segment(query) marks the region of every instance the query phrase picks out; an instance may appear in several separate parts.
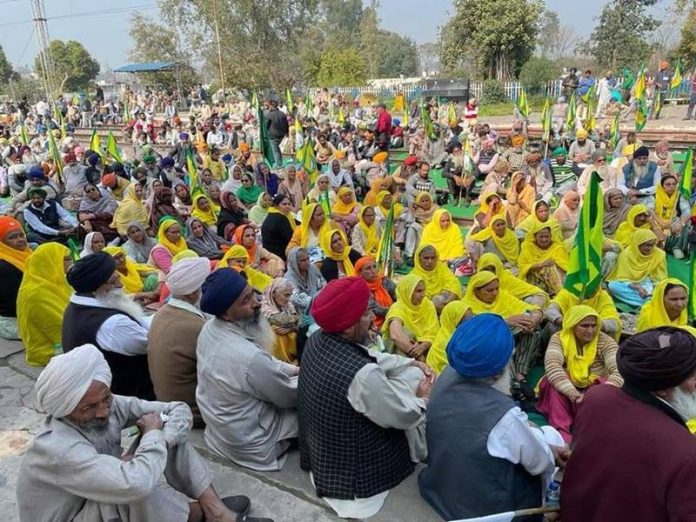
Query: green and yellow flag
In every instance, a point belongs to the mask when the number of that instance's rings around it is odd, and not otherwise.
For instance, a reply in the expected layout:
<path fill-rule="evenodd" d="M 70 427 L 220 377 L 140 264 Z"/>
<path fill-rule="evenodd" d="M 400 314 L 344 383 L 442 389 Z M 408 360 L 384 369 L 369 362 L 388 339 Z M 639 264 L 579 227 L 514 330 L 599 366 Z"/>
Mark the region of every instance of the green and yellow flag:
<path fill-rule="evenodd" d="M 292 114 L 294 110 L 294 104 L 292 96 L 292 94 L 289 88 L 288 88 L 285 93 L 286 97 L 286 105 L 288 112 L 288 114 Z"/>
<path fill-rule="evenodd" d="M 527 119 L 530 113 L 530 110 L 526 93 L 525 89 L 521 87 L 521 91 L 517 101 L 517 108 L 522 118 Z"/>
<path fill-rule="evenodd" d="M 191 149 L 189 149 L 186 154 L 186 167 L 190 182 L 190 187 L 192 194 L 195 189 L 199 186 L 198 172 L 194 158 Z"/>
<path fill-rule="evenodd" d="M 683 78 L 681 61 L 679 59 L 675 68 L 674 75 L 671 82 L 670 87 L 673 91 L 679 88 L 681 85 Z"/>
<path fill-rule="evenodd" d="M 421 107 L 421 118 L 426 135 L 429 139 L 433 140 L 437 139 L 432 121 L 430 117 L 430 114 L 427 106 L 423 104 Z"/>
<path fill-rule="evenodd" d="M 548 142 L 550 138 L 551 129 L 552 125 L 552 106 L 551 101 L 549 97 L 547 97 L 542 111 L 542 140 Z"/>
<path fill-rule="evenodd" d="M 576 97 L 577 96 L 571 95 L 569 101 L 566 115 L 566 119 L 565 123 L 567 131 L 575 131 L 575 124 L 577 116 Z"/>
<path fill-rule="evenodd" d="M 693 149 L 689 148 L 684 162 L 680 170 L 680 185 L 679 190 L 682 197 L 689 201 L 691 197 L 692 189 L 693 163 Z"/>
<path fill-rule="evenodd" d="M 307 173 L 311 182 L 314 182 L 318 171 L 316 159 L 314 151 L 314 144 L 312 139 L 308 136 L 302 147 L 296 152 L 296 159 L 299 163 L 303 171 Z"/>
<path fill-rule="evenodd" d="M 63 165 L 61 155 L 56 143 L 54 135 L 52 130 L 49 130 L 47 134 L 48 136 L 49 153 L 55 164 L 60 179 L 63 180 Z"/>
<path fill-rule="evenodd" d="M 26 125 L 23 120 L 22 120 L 19 126 L 20 128 L 20 138 L 22 142 L 25 146 L 28 146 L 30 141 L 26 126 Z"/>
<path fill-rule="evenodd" d="M 600 178 L 598 172 L 592 172 L 590 182 L 581 209 L 578 229 L 573 247 L 571 251 L 569 265 L 564 287 L 568 291 L 581 299 L 593 295 L 602 283 L 602 254 L 604 237 L 602 228 L 603 224 L 603 196 L 600 184 Z"/>
<path fill-rule="evenodd" d="M 338 117 L 338 123 L 342 126 L 344 125 L 345 121 L 345 117 L 342 106 L 339 106 Z"/>
<path fill-rule="evenodd" d="M 260 105 L 257 105 L 257 115 L 259 127 L 259 135 L 260 149 L 264 160 L 270 168 L 275 165 L 276 161 L 275 157 L 268 134 L 268 129 L 264 115 Z"/>
<path fill-rule="evenodd" d="M 100 138 L 97 133 L 96 129 L 94 129 L 91 136 L 90 141 L 90 149 L 96 153 L 103 158 L 103 153 L 102 151 Z"/>
<path fill-rule="evenodd" d="M 609 145 L 611 150 L 615 150 L 620 140 L 620 115 L 621 114 L 617 113 L 614 118 L 611 125 L 610 130 L 610 134 Z"/>
<path fill-rule="evenodd" d="M 258 97 L 256 91 L 253 91 L 252 93 L 251 100 L 250 102 L 253 109 L 256 110 L 259 108 L 259 102 Z"/>
<path fill-rule="evenodd" d="M 454 103 L 453 102 L 448 104 L 447 111 L 447 117 L 448 125 L 453 126 L 457 124 L 458 120 Z"/>
<path fill-rule="evenodd" d="M 109 131 L 106 149 L 107 153 L 116 161 L 123 164 L 123 161 L 118 147 L 114 136 L 111 131 Z"/>
<path fill-rule="evenodd" d="M 637 79 L 635 83 L 635 87 L 634 94 L 636 99 L 645 99 L 646 89 L 647 89 L 646 74 L 644 68 L 640 68 Z"/>
<path fill-rule="evenodd" d="M 640 99 L 636 99 L 635 126 L 636 133 L 642 131 L 645 126 L 647 122 L 649 111 L 649 109 L 646 98 L 642 98 Z"/>
<path fill-rule="evenodd" d="M 392 205 L 388 213 L 383 232 L 379 245 L 377 255 L 377 262 L 379 273 L 386 277 L 390 278 L 393 276 L 394 268 L 393 255 L 395 234 L 394 233 L 394 205 Z"/>

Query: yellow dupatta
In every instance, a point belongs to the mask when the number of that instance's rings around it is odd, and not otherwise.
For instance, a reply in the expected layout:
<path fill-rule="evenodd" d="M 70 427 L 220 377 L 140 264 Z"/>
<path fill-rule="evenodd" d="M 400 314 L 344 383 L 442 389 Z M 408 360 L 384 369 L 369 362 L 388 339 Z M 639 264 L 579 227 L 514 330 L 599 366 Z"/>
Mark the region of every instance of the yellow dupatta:
<path fill-rule="evenodd" d="M 676 216 L 678 201 L 680 195 L 678 187 L 671 196 L 667 194 L 663 186 L 663 183 L 666 178 L 670 177 L 676 180 L 677 178 L 672 175 L 663 176 L 663 178 L 656 188 L 655 199 L 655 212 L 657 216 L 662 222 L 664 228 L 668 227 Z"/>
<path fill-rule="evenodd" d="M 565 360 L 567 372 L 570 380 L 575 386 L 582 389 L 586 388 L 596 381 L 598 376 L 589 372 L 597 356 L 598 342 L 600 332 L 599 315 L 594 309 L 586 305 L 578 305 L 570 308 L 563 318 L 562 329 L 559 334 Z M 593 339 L 582 348 L 582 354 L 579 353 L 576 339 L 573 328 L 584 319 L 591 316 L 597 318 L 598 322 Z"/>
<path fill-rule="evenodd" d="M 687 307 L 684 308 L 677 319 L 672 321 L 666 311 L 664 305 L 664 296 L 667 284 L 683 287 L 688 297 L 688 287 L 680 280 L 673 278 L 668 278 L 661 281 L 654 289 L 651 299 L 642 307 L 638 316 L 636 327 L 636 332 L 641 332 L 648 329 L 666 326 L 682 327 L 688 324 L 688 316 Z"/>
<path fill-rule="evenodd" d="M 292 230 L 294 231 L 297 225 L 296 224 L 294 217 L 292 213 L 286 214 L 282 212 L 277 208 L 273 206 L 271 206 L 268 210 L 269 215 L 270 214 L 279 214 L 285 217 L 289 222 Z"/>
<path fill-rule="evenodd" d="M 341 215 L 347 215 L 353 212 L 353 211 L 358 204 L 353 193 L 352 189 L 348 187 L 343 187 L 338 190 L 336 201 L 333 204 L 332 208 L 332 212 Z M 347 204 L 342 201 L 342 196 L 349 193 L 352 195 L 352 201 Z"/>
<path fill-rule="evenodd" d="M 543 225 L 550 228 L 554 242 L 560 243 L 564 240 L 560 224 L 556 218 L 550 215 L 546 221 L 542 222 L 535 213 L 538 206 L 543 203 L 549 206 L 545 201 L 541 200 L 535 203 L 534 208 L 534 212 L 523 220 L 516 226 L 516 230 L 520 230 L 526 234 L 533 228 L 540 225 Z"/>
<path fill-rule="evenodd" d="M 425 296 L 419 305 L 413 304 L 412 297 L 414 290 L 423 279 L 418 275 L 411 273 L 402 278 L 397 284 L 396 289 L 397 300 L 389 309 L 382 328 L 382 332 L 385 338 L 389 338 L 389 325 L 392 319 L 398 319 L 402 322 L 405 329 L 419 342 L 432 342 L 437 334 L 439 328 L 439 324 L 436 309 L 433 303 Z"/>
<path fill-rule="evenodd" d="M 121 236 L 127 236 L 128 223 L 135 222 L 142 224 L 146 229 L 149 225 L 149 218 L 147 209 L 141 200 L 137 198 L 134 192 L 136 184 L 132 182 L 125 190 L 123 199 L 119 204 L 115 212 L 112 220 L 111 227 L 116 229 Z"/>
<path fill-rule="evenodd" d="M 300 225 L 300 235 L 299 242 L 301 247 L 306 248 L 310 237 L 310 223 L 314 212 L 317 207 L 321 207 L 320 203 L 310 203 L 305 206 L 302 211 L 302 222 Z M 318 239 L 330 229 L 330 216 L 325 216 L 324 222 L 321 226 L 317 235 Z"/>
<path fill-rule="evenodd" d="M 615 240 L 620 243 L 623 248 L 627 247 L 631 240 L 632 234 L 637 230 L 650 230 L 650 223 L 647 222 L 639 228 L 634 225 L 635 217 L 641 214 L 650 212 L 649 210 L 644 204 L 639 204 L 631 207 L 624 221 L 619 226 L 615 234 Z"/>
<path fill-rule="evenodd" d="M 0 238 L 0 259 L 9 263 L 22 272 L 24 272 L 27 261 L 33 252 L 28 246 L 21 250 L 13 248 L 3 242 L 4 238 L 11 232 L 18 230 L 22 230 L 20 223 L 14 219 L 8 216 L 2 216 L 0 219 L 5 222 L 5 228 L 3 237 Z"/>
<path fill-rule="evenodd" d="M 455 259 L 464 255 L 464 244 L 460 228 L 452 220 L 451 214 L 446 209 L 438 209 L 434 213 L 431 221 L 424 227 L 421 238 L 421 243 L 433 246 L 438 252 L 440 259 L 447 260 Z M 445 229 L 441 228 L 440 219 L 447 214 L 450 218 L 450 225 Z"/>
<path fill-rule="evenodd" d="M 239 272 L 243 272 L 246 276 L 249 284 L 256 292 L 263 293 L 268 286 L 272 283 L 273 278 L 255 269 L 247 264 L 244 268 L 234 267 L 229 267 L 229 261 L 233 259 L 243 259 L 249 262 L 247 249 L 240 245 L 232 245 L 227 251 L 221 259 L 218 265 L 217 269 L 226 268 L 233 268 Z"/>
<path fill-rule="evenodd" d="M 527 183 L 519 193 L 516 186 L 520 178 L 524 178 L 524 172 L 518 171 L 512 174 L 510 187 L 507 191 L 506 198 L 508 202 L 507 214 L 510 218 L 511 223 L 513 227 L 519 224 L 531 214 L 525 210 L 518 204 L 521 200 L 526 205 L 528 209 L 532 210 L 535 201 L 536 193 L 535 189 Z"/>
<path fill-rule="evenodd" d="M 446 349 L 448 343 L 454 332 L 470 308 L 465 302 L 458 300 L 448 303 L 443 309 L 440 318 L 440 327 L 428 352 L 426 359 L 426 363 L 437 373 L 441 373 L 448 364 Z"/>
<path fill-rule="evenodd" d="M 525 240 L 523 241 L 518 259 L 518 265 L 520 273 L 520 277 L 526 278 L 528 272 L 531 267 L 546 260 L 552 260 L 556 266 L 565 272 L 568 270 L 569 255 L 562 241 L 557 241 L 552 231 L 551 244 L 547 249 L 542 249 L 536 245 L 534 240 L 536 234 L 546 228 L 550 228 L 548 222 L 542 222 L 537 220 L 527 232 Z"/>
<path fill-rule="evenodd" d="M 188 248 L 186 243 L 182 236 L 176 244 L 168 240 L 165 233 L 174 225 L 181 225 L 178 221 L 172 218 L 165 218 L 160 224 L 157 237 L 158 243 L 167 249 L 173 256 Z"/>
<path fill-rule="evenodd" d="M 520 247 L 519 240 L 513 231 L 507 227 L 507 223 L 504 217 L 500 215 L 496 215 L 485 229 L 472 235 L 470 239 L 481 242 L 492 241 L 496 248 L 505 258 L 509 262 L 516 264 L 518 259 Z M 505 223 L 505 232 L 503 237 L 499 237 L 492 228 L 495 223 L 501 221 Z"/>
<path fill-rule="evenodd" d="M 426 296 L 430 299 L 445 291 L 452 293 L 461 299 L 462 294 L 462 287 L 458 278 L 452 273 L 444 262 L 440 261 L 439 253 L 435 250 L 437 258 L 434 270 L 427 271 L 423 268 L 420 261 L 420 254 L 427 246 L 432 246 L 422 242 L 416 251 L 414 258 L 414 268 L 411 273 L 416 274 L 424 280 L 426 285 Z"/>
<path fill-rule="evenodd" d="M 144 286 L 141 274 L 153 273 L 157 270 L 150 265 L 138 263 L 129 258 L 124 248 L 116 246 L 106 246 L 103 251 L 114 257 L 120 255 L 124 256 L 126 271 L 126 275 L 117 270 L 119 277 L 124 289 L 125 293 L 130 294 L 138 293 L 143 291 Z"/>
<path fill-rule="evenodd" d="M 380 241 L 380 236 L 376 219 L 370 227 L 364 222 L 363 215 L 368 208 L 374 208 L 367 206 L 363 206 L 359 212 L 358 226 L 365 236 L 364 251 L 364 255 L 376 255 Z"/>
<path fill-rule="evenodd" d="M 637 283 L 650 276 L 652 280 L 657 281 L 667 278 L 666 261 L 666 256 L 664 251 L 657 247 L 653 248 L 651 255 L 645 256 L 640 252 L 639 247 L 642 244 L 653 240 L 657 240 L 657 236 L 649 229 L 637 229 L 631 236 L 629 244 L 619 255 L 616 266 L 608 278 L 611 281 L 627 281 Z"/>
<path fill-rule="evenodd" d="M 506 292 L 521 300 L 529 296 L 541 294 L 545 296 L 548 302 L 548 294 L 543 290 L 538 287 L 520 279 L 514 275 L 510 270 L 505 269 L 499 257 L 492 253 L 485 253 L 479 259 L 477 265 L 477 271 L 480 272 L 492 268 L 492 272 L 497 276 L 500 282 L 500 289 Z"/>
<path fill-rule="evenodd" d="M 516 298 L 504 290 L 500 289 L 496 299 L 491 303 L 486 303 L 480 300 L 475 294 L 475 290 L 485 286 L 498 279 L 496 275 L 488 271 L 485 271 L 477 273 L 469 279 L 465 297 L 463 301 L 471 310 L 473 314 L 492 313 L 499 315 L 505 319 L 511 316 L 521 314 L 527 311 L 538 309 L 538 307 L 532 306 Z"/>
<path fill-rule="evenodd" d="M 64 267 L 64 259 L 71 253 L 66 246 L 56 242 L 49 242 L 39 246 L 27 261 L 17 298 L 17 327 L 25 348 L 25 356 L 28 364 L 36 366 L 46 365 L 55 352 L 55 346 L 61 344 L 63 315 L 70 299 L 72 289 L 67 282 Z"/>
<path fill-rule="evenodd" d="M 326 257 L 335 261 L 338 263 L 342 263 L 344 272 L 346 276 L 354 276 L 356 273 L 353 263 L 351 261 L 349 256 L 351 248 L 346 236 L 342 229 L 329 229 L 320 238 L 320 246 Z M 345 246 L 343 250 L 340 254 L 332 250 L 331 244 L 333 237 L 337 234 L 339 234 L 343 240 Z"/>
<path fill-rule="evenodd" d="M 621 320 L 613 300 L 607 291 L 603 288 L 599 288 L 595 294 L 582 300 L 578 297 L 564 289 L 563 289 L 555 296 L 551 302 L 558 304 L 564 317 L 572 306 L 587 305 L 596 311 L 602 320 L 606 320 L 611 319 L 616 321 L 619 327 L 621 327 Z"/>
<path fill-rule="evenodd" d="M 404 209 L 403 205 L 397 201 L 394 200 L 394 198 L 390 192 L 386 190 L 383 190 L 378 193 L 376 200 L 381 213 L 386 217 L 388 215 L 390 208 L 385 207 L 382 203 L 387 196 L 392 196 L 392 201 L 391 205 L 394 209 L 394 219 L 398 218 L 402 213 Z"/>
<path fill-rule="evenodd" d="M 204 194 L 198 194 L 193 197 L 193 206 L 192 216 L 200 220 L 206 227 L 216 226 L 218 217 L 216 213 L 211 200 Z M 201 199 L 207 199 L 210 207 L 208 211 L 203 211 L 198 204 Z"/>

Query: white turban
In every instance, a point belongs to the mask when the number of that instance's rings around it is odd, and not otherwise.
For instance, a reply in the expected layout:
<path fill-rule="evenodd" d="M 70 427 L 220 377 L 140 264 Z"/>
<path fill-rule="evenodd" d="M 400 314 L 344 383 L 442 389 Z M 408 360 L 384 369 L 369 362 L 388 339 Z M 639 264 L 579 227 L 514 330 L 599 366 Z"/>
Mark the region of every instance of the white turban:
<path fill-rule="evenodd" d="M 166 282 L 172 295 L 186 295 L 191 294 L 200 288 L 207 277 L 210 273 L 210 260 L 204 257 L 199 257 L 195 258 L 188 258 L 182 259 L 174 263 L 166 277 Z"/>
<path fill-rule="evenodd" d="M 86 393 L 92 382 L 96 380 L 110 387 L 112 378 L 111 372 L 108 364 L 99 350 L 93 344 L 86 344 L 75 348 L 67 353 L 53 357 L 40 375 L 36 383 L 37 401 L 39 409 L 57 418 L 61 418 L 70 414 L 77 406 Z"/>

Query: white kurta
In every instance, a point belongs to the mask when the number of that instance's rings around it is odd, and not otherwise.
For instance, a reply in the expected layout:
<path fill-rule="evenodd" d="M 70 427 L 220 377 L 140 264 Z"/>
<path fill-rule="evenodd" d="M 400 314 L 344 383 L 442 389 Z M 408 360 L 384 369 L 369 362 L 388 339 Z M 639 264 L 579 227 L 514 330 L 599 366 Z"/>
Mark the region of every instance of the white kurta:
<path fill-rule="evenodd" d="M 172 488 L 191 498 L 198 498 L 211 484 L 212 476 L 204 461 L 187 441 L 192 422 L 192 415 L 187 405 L 180 402 L 167 403 L 143 401 L 132 397 L 114 396 L 107 435 L 96 440 L 92 432 L 86 432 L 65 419 L 57 419 L 49 416 L 23 459 L 17 485 L 17 496 L 21 522 L 110 522 L 117 520 L 124 522 L 186 522 L 189 511 L 187 499 Z M 152 412 L 165 413 L 169 418 L 162 430 L 151 430 L 143 436 L 132 458 L 128 461 L 121 460 L 121 430 L 134 425 L 139 417 Z M 163 475 L 167 482 L 158 484 Z"/>
<path fill-rule="evenodd" d="M 197 365 L 198 383 L 196 391 L 196 400 L 206 426 L 205 433 L 206 442 L 213 452 L 240 465 L 261 471 L 276 471 L 282 468 L 291 439 L 298 437 L 298 421 L 296 409 L 297 381 L 297 367 L 275 359 L 261 348 L 233 323 L 214 318 L 207 322 L 199 336 L 197 346 Z"/>

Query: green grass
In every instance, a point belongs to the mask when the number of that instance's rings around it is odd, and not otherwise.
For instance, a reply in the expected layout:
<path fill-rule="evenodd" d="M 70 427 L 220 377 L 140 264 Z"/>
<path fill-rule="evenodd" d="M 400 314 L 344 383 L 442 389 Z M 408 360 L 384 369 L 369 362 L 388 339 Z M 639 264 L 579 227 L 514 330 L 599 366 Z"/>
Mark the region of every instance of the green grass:
<path fill-rule="evenodd" d="M 511 116 L 514 114 L 515 102 L 505 102 L 503 103 L 498 103 L 485 105 L 480 107 L 478 112 L 479 118 L 483 117 L 500 116 Z M 543 102 L 538 105 L 530 102 L 530 109 L 536 113 L 540 113 L 543 108 Z"/>

